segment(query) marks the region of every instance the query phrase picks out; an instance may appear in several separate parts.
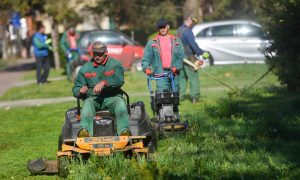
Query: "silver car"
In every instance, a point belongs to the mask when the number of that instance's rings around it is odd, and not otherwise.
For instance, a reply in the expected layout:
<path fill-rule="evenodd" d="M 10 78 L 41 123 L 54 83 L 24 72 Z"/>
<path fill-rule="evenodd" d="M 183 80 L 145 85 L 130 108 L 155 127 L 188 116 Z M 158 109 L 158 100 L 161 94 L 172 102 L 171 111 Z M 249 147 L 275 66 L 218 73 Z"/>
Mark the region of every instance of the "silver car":
<path fill-rule="evenodd" d="M 195 36 L 196 41 L 200 48 L 207 51 L 211 54 L 210 65 L 219 64 L 226 64 L 249 63 L 264 63 L 265 58 L 264 53 L 266 48 L 269 44 L 269 40 L 267 39 L 265 34 L 262 30 L 261 26 L 255 22 L 242 20 L 233 20 L 231 21 L 221 21 L 206 23 L 198 24 L 193 27 L 193 32 Z"/>

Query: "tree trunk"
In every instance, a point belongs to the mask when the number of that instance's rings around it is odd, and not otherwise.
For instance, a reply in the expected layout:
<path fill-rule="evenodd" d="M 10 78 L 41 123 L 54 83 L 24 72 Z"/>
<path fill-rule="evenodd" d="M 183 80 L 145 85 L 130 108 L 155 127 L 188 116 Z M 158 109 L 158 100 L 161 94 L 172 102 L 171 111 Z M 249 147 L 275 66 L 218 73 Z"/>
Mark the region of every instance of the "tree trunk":
<path fill-rule="evenodd" d="M 21 57 L 22 42 L 21 38 L 20 29 L 21 28 L 16 28 L 15 32 L 17 37 L 16 38 L 16 43 L 15 41 L 16 45 L 16 53 L 17 57 Z"/>
<path fill-rule="evenodd" d="M 8 30 L 6 30 L 7 26 L 6 28 L 7 23 L 8 15 L 7 11 L 6 11 L 2 9 L 0 11 L 0 25 L 1 29 L 0 32 L 1 30 L 2 44 L 2 59 L 7 59 L 8 57 L 7 49 L 8 39 L 6 31 Z"/>
<path fill-rule="evenodd" d="M 192 15 L 198 19 L 198 22 L 203 22 L 203 13 L 202 9 L 201 4 L 202 1 L 196 0 L 186 0 L 184 6 L 184 15 Z"/>
<path fill-rule="evenodd" d="M 7 43 L 6 30 L 5 26 L 3 23 L 1 32 L 2 34 L 2 59 L 7 59 L 8 56 L 7 51 Z"/>
<path fill-rule="evenodd" d="M 51 26 L 51 30 L 52 28 L 51 34 L 52 42 L 53 52 L 54 60 L 55 68 L 56 70 L 60 69 L 60 62 L 58 50 L 58 32 L 57 27 L 54 22 L 52 17 L 50 18 Z"/>

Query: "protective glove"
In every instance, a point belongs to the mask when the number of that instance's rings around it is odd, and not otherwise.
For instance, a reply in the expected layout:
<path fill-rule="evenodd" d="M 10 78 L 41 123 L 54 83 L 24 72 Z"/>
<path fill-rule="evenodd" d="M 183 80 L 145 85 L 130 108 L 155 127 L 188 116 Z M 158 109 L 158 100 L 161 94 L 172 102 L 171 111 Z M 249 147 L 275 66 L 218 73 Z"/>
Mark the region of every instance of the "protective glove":
<path fill-rule="evenodd" d="M 52 43 L 52 40 L 48 38 L 49 39 L 46 39 L 45 43 L 49 45 L 50 44 Z"/>
<path fill-rule="evenodd" d="M 45 46 L 48 50 L 53 51 L 53 49 L 51 45 L 50 45 L 52 42 L 53 41 L 49 38 L 47 38 L 45 42 Z"/>
<path fill-rule="evenodd" d="M 205 59 L 209 59 L 210 58 L 210 54 L 208 52 L 204 52 L 202 55 L 203 58 Z"/>
<path fill-rule="evenodd" d="M 172 67 L 171 70 L 174 76 L 176 76 L 178 74 L 177 69 L 176 67 Z"/>
<path fill-rule="evenodd" d="M 149 76 L 153 74 L 151 69 L 149 68 L 148 67 L 145 71 L 146 75 L 147 75 Z"/>

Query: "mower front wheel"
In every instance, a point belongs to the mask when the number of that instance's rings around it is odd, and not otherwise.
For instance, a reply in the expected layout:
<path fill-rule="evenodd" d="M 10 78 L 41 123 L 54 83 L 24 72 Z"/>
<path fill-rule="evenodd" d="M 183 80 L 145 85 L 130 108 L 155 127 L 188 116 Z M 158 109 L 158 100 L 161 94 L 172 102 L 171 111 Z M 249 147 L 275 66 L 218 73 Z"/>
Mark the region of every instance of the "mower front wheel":
<path fill-rule="evenodd" d="M 62 135 L 60 135 L 58 141 L 58 151 L 61 151 L 62 149 L 63 140 Z"/>
<path fill-rule="evenodd" d="M 69 173 L 69 163 L 70 165 L 69 158 L 66 156 L 61 156 L 57 158 L 58 174 L 59 176 L 63 177 L 67 177 Z"/>

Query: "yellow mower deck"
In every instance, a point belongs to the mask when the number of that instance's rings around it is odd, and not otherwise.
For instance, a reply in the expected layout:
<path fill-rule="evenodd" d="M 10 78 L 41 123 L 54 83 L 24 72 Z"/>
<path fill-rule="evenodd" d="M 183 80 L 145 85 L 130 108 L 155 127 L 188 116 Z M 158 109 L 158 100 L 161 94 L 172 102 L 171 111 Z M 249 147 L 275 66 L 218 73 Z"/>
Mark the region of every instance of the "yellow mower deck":
<path fill-rule="evenodd" d="M 74 153 L 74 152 L 82 154 L 89 153 L 99 156 L 107 156 L 112 155 L 116 152 L 122 151 L 124 152 L 132 150 L 132 153 L 142 153 L 146 155 L 148 154 L 148 148 L 145 148 L 143 143 L 143 139 L 146 139 L 146 136 L 105 136 L 101 137 L 89 137 L 73 139 L 65 139 L 62 145 L 62 150 L 57 152 L 57 157 L 64 156 L 72 157 Z"/>
<path fill-rule="evenodd" d="M 62 150 L 57 152 L 57 160 L 53 160 L 39 159 L 28 162 L 28 169 L 33 175 L 42 174 L 53 174 L 60 173 L 61 169 L 64 169 L 65 164 L 61 164 L 60 158 L 65 158 L 70 159 L 74 157 L 79 154 L 92 154 L 98 156 L 110 156 L 117 152 L 129 152 L 133 155 L 143 155 L 147 156 L 149 152 L 149 149 L 145 147 L 143 142 L 146 138 L 146 136 L 105 136 L 101 137 L 88 137 L 84 138 L 68 139 L 64 140 L 62 146 Z"/>

